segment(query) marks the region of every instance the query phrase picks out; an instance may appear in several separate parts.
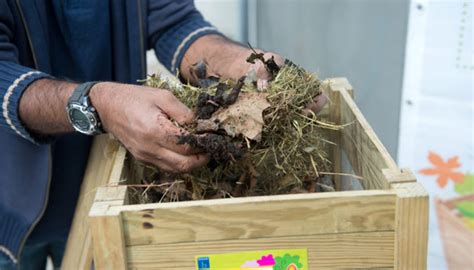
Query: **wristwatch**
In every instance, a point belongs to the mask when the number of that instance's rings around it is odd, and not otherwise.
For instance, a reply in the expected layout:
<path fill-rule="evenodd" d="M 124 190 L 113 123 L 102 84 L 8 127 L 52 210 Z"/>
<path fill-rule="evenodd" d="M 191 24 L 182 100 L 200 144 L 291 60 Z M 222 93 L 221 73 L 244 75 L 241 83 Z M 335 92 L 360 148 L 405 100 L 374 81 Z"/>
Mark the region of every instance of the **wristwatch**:
<path fill-rule="evenodd" d="M 89 93 L 91 89 L 97 82 L 88 82 L 78 85 L 69 99 L 66 108 L 67 114 L 70 122 L 74 129 L 79 132 L 88 135 L 94 135 L 103 133 L 101 126 L 101 122 L 98 115 L 96 109 L 92 105 L 89 97 Z"/>

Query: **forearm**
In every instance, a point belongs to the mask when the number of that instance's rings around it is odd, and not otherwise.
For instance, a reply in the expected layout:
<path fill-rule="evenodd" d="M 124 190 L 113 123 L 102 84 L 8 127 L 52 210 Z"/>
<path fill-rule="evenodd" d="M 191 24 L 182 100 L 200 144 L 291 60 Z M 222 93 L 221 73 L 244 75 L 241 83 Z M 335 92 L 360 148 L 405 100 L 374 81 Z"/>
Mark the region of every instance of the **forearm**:
<path fill-rule="evenodd" d="M 65 108 L 68 100 L 77 84 L 63 81 L 47 79 L 40 79 L 30 85 L 23 94 L 20 101 L 19 108 L 20 118 L 29 130 L 38 135 L 50 135 L 69 132 L 73 131 L 73 128 L 69 122 Z"/>
<path fill-rule="evenodd" d="M 250 64 L 246 62 L 246 58 L 252 53 L 251 49 L 234 42 L 220 35 L 206 35 L 195 41 L 186 52 L 180 66 L 180 75 L 186 80 L 193 82 L 190 71 L 190 67 L 202 60 L 206 61 L 210 69 L 225 79 L 237 79 L 246 74 L 250 66 Z"/>

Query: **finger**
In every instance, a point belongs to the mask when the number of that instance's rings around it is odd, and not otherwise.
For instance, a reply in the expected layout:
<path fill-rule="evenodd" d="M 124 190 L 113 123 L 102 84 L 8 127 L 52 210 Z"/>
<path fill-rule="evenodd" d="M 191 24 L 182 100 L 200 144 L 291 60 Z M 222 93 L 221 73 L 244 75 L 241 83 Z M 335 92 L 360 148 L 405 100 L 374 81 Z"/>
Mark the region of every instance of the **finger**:
<path fill-rule="evenodd" d="M 325 105 L 327 104 L 328 100 L 327 96 L 323 94 L 321 94 L 319 95 L 313 99 L 313 102 L 309 103 L 305 108 L 317 114 L 318 113 L 322 110 Z"/>
<path fill-rule="evenodd" d="M 316 104 L 316 109 L 315 113 L 317 113 L 321 111 L 328 102 L 328 97 L 324 94 L 320 94 L 313 99 L 315 104 Z"/>
<path fill-rule="evenodd" d="M 268 80 L 272 78 L 271 74 L 268 71 L 265 66 L 265 64 L 260 61 L 257 61 L 253 66 L 252 68 L 255 69 L 257 78 L 260 79 Z"/>
<path fill-rule="evenodd" d="M 280 67 L 284 65 L 285 61 L 285 59 L 279 55 L 271 52 L 268 52 L 264 54 L 264 59 L 267 60 L 271 58 L 273 55 L 275 63 Z"/>
<path fill-rule="evenodd" d="M 183 129 L 177 127 L 168 119 L 164 115 L 159 117 L 158 122 L 157 131 L 154 135 L 153 140 L 156 144 L 167 149 L 183 155 L 191 155 L 201 153 L 204 151 L 198 148 L 193 147 L 188 144 L 178 144 L 179 138 L 183 136 L 189 135 L 189 133 Z"/>
<path fill-rule="evenodd" d="M 268 86 L 268 80 L 264 79 L 258 79 L 257 82 L 257 89 L 259 90 L 263 90 L 267 88 Z"/>
<path fill-rule="evenodd" d="M 257 78 L 265 80 L 270 80 L 274 77 L 270 74 L 262 61 L 256 61 L 253 67 L 256 70 L 257 74 Z M 283 66 L 285 61 L 282 57 L 276 54 L 268 52 L 270 53 L 264 53 L 264 59 L 267 61 L 273 57 L 273 59 L 278 66 Z M 264 87 L 258 89 L 265 89 L 267 85 L 262 86 Z"/>
<path fill-rule="evenodd" d="M 195 169 L 203 166 L 207 164 L 209 160 L 208 154 L 198 154 L 186 156 L 181 154 L 177 153 L 165 148 L 160 148 L 162 149 L 158 149 L 157 155 L 155 156 L 154 161 L 158 164 L 163 164 L 170 169 L 167 171 L 176 172 L 189 172 Z"/>
<path fill-rule="evenodd" d="M 146 160 L 140 160 L 140 162 L 141 162 L 148 165 L 152 167 L 157 167 L 161 170 L 168 172 L 174 172 L 174 170 L 173 168 L 162 161 L 154 158 L 150 158 Z"/>
<path fill-rule="evenodd" d="M 160 109 L 161 109 L 172 119 L 176 121 L 182 125 L 192 122 L 194 116 L 192 110 L 182 103 L 169 91 L 165 90 L 160 90 L 163 91 L 157 99 L 157 103 Z"/>

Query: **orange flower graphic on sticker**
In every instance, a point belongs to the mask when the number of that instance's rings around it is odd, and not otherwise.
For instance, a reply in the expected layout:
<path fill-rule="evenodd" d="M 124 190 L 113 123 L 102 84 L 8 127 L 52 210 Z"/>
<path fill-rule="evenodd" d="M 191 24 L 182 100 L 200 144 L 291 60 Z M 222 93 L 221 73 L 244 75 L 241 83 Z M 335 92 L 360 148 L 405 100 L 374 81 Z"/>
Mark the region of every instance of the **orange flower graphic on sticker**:
<path fill-rule="evenodd" d="M 430 151 L 428 157 L 428 159 L 433 166 L 432 168 L 421 169 L 418 173 L 425 175 L 433 175 L 437 176 L 437 182 L 438 186 L 442 188 L 447 184 L 449 180 L 451 180 L 456 183 L 462 183 L 464 176 L 464 174 L 455 170 L 462 166 L 461 165 L 458 160 L 460 158 L 457 156 L 451 157 L 446 161 L 439 155 L 435 153 Z"/>
<path fill-rule="evenodd" d="M 295 264 L 291 263 L 287 268 L 287 270 L 298 270 L 297 266 Z"/>

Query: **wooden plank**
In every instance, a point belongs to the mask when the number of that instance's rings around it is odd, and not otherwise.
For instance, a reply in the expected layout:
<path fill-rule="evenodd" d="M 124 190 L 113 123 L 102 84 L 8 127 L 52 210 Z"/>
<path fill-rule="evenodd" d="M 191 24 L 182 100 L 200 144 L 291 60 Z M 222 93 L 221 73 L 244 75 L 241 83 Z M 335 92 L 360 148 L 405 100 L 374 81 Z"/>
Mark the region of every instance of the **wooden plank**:
<path fill-rule="evenodd" d="M 127 269 L 126 259 L 125 242 L 123 232 L 123 222 L 120 211 L 109 211 L 110 206 L 124 206 L 128 201 L 127 186 L 115 186 L 113 187 L 102 187 L 98 188 L 94 202 L 89 213 L 89 221 L 91 229 L 94 258 L 94 265 L 96 269 Z"/>
<path fill-rule="evenodd" d="M 402 168 L 404 169 L 383 169 L 382 171 L 385 177 L 390 184 L 400 183 L 415 182 L 416 182 L 416 178 L 415 176 L 410 169 L 406 168 Z"/>
<path fill-rule="evenodd" d="M 328 96 L 329 102 L 329 113 L 328 120 L 333 123 L 337 124 L 341 124 L 340 109 L 340 95 L 338 91 L 335 91 L 331 88 L 334 87 L 334 83 L 329 83 L 332 81 L 339 84 L 344 84 L 343 77 L 334 79 L 323 81 L 322 86 L 323 92 Z M 331 137 L 331 141 L 336 144 L 331 146 L 330 160 L 332 160 L 333 172 L 336 173 L 333 177 L 334 182 L 337 190 L 341 190 L 341 176 L 336 174 L 342 172 L 341 160 L 342 158 L 341 136 L 341 132 L 336 130 L 332 131 L 328 131 Z"/>
<path fill-rule="evenodd" d="M 118 150 L 117 148 L 116 158 L 109 176 L 108 185 L 117 185 L 124 181 L 122 178 L 123 177 L 123 173 L 127 151 L 123 146 L 119 145 Z"/>
<path fill-rule="evenodd" d="M 354 95 L 352 86 L 347 79 L 348 78 L 342 77 L 335 77 L 337 78 L 332 78 L 328 79 L 323 82 L 323 88 L 327 87 L 331 91 L 343 91 L 343 90 L 347 91 L 352 98 L 353 98 Z"/>
<path fill-rule="evenodd" d="M 93 216 L 89 218 L 91 226 L 92 238 L 94 253 L 94 267 L 97 269 L 102 269 L 123 270 L 127 269 L 127 261 L 123 231 L 123 225 L 120 213 L 116 215 Z"/>
<path fill-rule="evenodd" d="M 125 185 L 121 185 L 119 186 L 110 186 L 98 187 L 96 193 L 94 201 L 95 202 L 111 201 L 120 200 L 124 202 L 123 205 L 129 204 L 128 203 L 128 195 L 127 186 Z"/>
<path fill-rule="evenodd" d="M 440 228 L 440 232 L 443 244 L 446 261 L 449 269 L 474 269 L 474 260 L 473 256 L 474 252 L 474 233 L 462 220 L 453 209 L 455 206 L 455 202 L 465 199 L 474 199 L 474 194 L 472 194 L 467 196 L 459 197 L 455 200 L 443 201 L 438 198 L 435 199 L 436 210 Z"/>
<path fill-rule="evenodd" d="M 110 207 L 111 211 L 122 211 L 124 225 L 126 245 L 141 245 L 186 242 L 288 236 L 329 233 L 380 231 L 394 230 L 395 206 L 395 194 L 387 191 L 377 191 L 353 191 L 332 193 L 285 195 L 186 202 Z"/>
<path fill-rule="evenodd" d="M 364 117 L 346 90 L 336 88 L 334 90 L 339 92 L 341 97 L 340 101 L 341 119 L 341 124 L 347 124 L 341 132 L 341 137 L 342 146 L 348 157 L 354 171 L 358 175 L 363 177 L 362 183 L 365 189 L 389 189 L 389 184 L 382 172 L 383 169 L 389 169 L 396 170 L 397 166 Z"/>
<path fill-rule="evenodd" d="M 337 268 L 341 269 L 374 268 L 392 268 L 394 259 L 394 231 L 381 232 L 313 235 L 305 236 L 289 236 L 283 237 L 203 242 L 172 244 L 158 244 L 127 247 L 128 265 L 130 269 L 195 269 L 195 256 L 204 255 L 275 249 L 291 249 L 308 248 L 309 269 L 332 269 Z"/>
<path fill-rule="evenodd" d="M 414 183 L 393 184 L 392 187 L 397 193 L 396 219 L 395 252 L 395 269 L 426 269 L 427 265 L 428 224 L 428 213 L 429 207 L 428 194 L 424 189 L 420 183 L 412 182 Z"/>
<path fill-rule="evenodd" d="M 74 218 L 70 232 L 61 268 L 66 270 L 73 269 L 85 269 L 89 270 L 92 261 L 91 238 L 87 216 L 94 198 L 96 188 L 107 183 L 109 179 L 114 164 L 117 160 L 117 153 L 119 147 L 119 143 L 107 134 L 95 137 L 89 156 L 89 160 L 81 188 Z"/>

